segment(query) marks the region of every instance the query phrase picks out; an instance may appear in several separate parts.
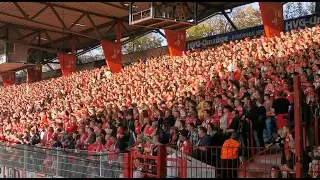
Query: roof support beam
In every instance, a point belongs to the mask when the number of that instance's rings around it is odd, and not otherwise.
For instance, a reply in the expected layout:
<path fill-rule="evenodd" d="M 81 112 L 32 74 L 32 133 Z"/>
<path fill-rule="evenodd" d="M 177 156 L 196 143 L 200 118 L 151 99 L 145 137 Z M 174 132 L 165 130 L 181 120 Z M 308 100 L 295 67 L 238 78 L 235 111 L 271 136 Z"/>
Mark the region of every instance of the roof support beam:
<path fill-rule="evenodd" d="M 121 6 L 121 7 L 126 8 L 128 7 L 126 6 L 124 6 L 126 5 L 122 2 L 119 2 Z"/>
<path fill-rule="evenodd" d="M 19 38 L 18 40 L 23 40 L 28 37 L 35 35 L 39 33 L 40 32 L 37 31 L 30 33 L 26 35 Z"/>
<path fill-rule="evenodd" d="M 67 30 L 67 27 L 64 22 L 64 21 L 57 12 L 52 5 L 49 5 L 50 8 L 58 19 L 61 24 L 65 30 L 66 28 Z"/>
<path fill-rule="evenodd" d="M 29 17 L 26 13 L 20 6 L 17 2 L 13 2 L 13 3 L 24 17 L 24 18 L 29 19 Z"/>
<path fill-rule="evenodd" d="M 54 71 L 54 70 L 50 65 L 48 62 L 47 64 L 46 64 L 48 68 L 52 71 Z"/>
<path fill-rule="evenodd" d="M 190 7 L 187 2 L 183 2 L 184 6 L 185 8 L 186 6 L 187 11 L 192 15 L 194 13 Z M 196 3 L 195 1 L 194 3 Z"/>
<path fill-rule="evenodd" d="M 128 29 L 125 27 L 123 21 L 120 21 L 122 26 L 124 29 L 129 38 L 131 37 L 131 33 L 129 33 Z"/>
<path fill-rule="evenodd" d="M 57 51 L 53 49 L 48 48 L 44 48 L 39 46 L 32 45 L 24 42 L 23 41 L 11 40 L 8 39 L 8 40 L 5 38 L 1 38 L 0 40 L 6 42 L 12 43 L 19 44 L 33 48 L 38 49 L 44 50 L 45 51 L 52 52 L 56 53 Z"/>
<path fill-rule="evenodd" d="M 49 6 L 47 5 L 43 8 L 30 18 L 32 20 L 33 20 L 38 16 L 44 12 Z"/>
<path fill-rule="evenodd" d="M 101 35 L 99 31 L 99 28 L 98 30 L 95 24 L 91 18 L 89 14 L 86 14 L 87 19 L 89 20 L 95 31 L 99 38 L 101 39 L 102 36 Z"/>
<path fill-rule="evenodd" d="M 41 32 L 37 32 L 37 33 L 33 38 L 28 41 L 27 42 L 31 44 L 38 36 L 39 33 L 41 33 Z"/>
<path fill-rule="evenodd" d="M 166 39 L 165 33 L 164 35 L 158 28 L 155 32 L 154 30 L 154 32 L 159 34 Z"/>
<path fill-rule="evenodd" d="M 19 37 L 20 40 L 22 37 L 22 36 L 18 28 L 11 28 Z"/>
<path fill-rule="evenodd" d="M 79 18 L 75 20 L 77 21 L 73 22 L 73 24 L 71 24 L 71 26 L 67 29 L 70 30 L 86 15 L 85 13 L 82 13 L 82 15 L 78 17 Z"/>
<path fill-rule="evenodd" d="M 66 29 L 62 31 L 61 28 L 61 27 L 54 26 L 50 24 L 40 22 L 29 19 L 25 19 L 25 18 L 14 15 L 8 13 L 2 12 L 0 12 L 0 14 L 4 14 L 3 15 L 12 17 L 23 20 L 27 20 L 27 21 L 35 23 L 41 25 L 46 26 L 51 29 L 53 28 L 58 30 L 58 32 L 63 33 L 65 33 L 63 32 L 73 34 L 84 37 L 91 39 L 99 40 L 99 38 L 89 36 L 82 33 L 80 33 L 72 31 Z M 91 31 L 92 28 L 88 29 L 90 30 L 89 32 L 91 32 Z M 54 32 L 56 32 L 55 30 Z"/>
<path fill-rule="evenodd" d="M 225 11 L 226 10 L 222 10 L 222 13 L 224 16 L 234 29 L 234 30 L 238 30 L 238 29 L 228 15 Z"/>
<path fill-rule="evenodd" d="M 129 11 L 129 8 L 116 5 L 113 4 L 108 2 L 100 2 L 106 5 L 114 7 L 125 11 Z"/>
<path fill-rule="evenodd" d="M 50 5 L 54 7 L 58 7 L 64 9 L 74 11 L 83 13 L 87 13 L 91 15 L 94 15 L 100 17 L 111 19 L 115 19 L 117 18 L 112 16 L 100 14 L 98 13 L 85 11 L 80 9 L 74 8 L 69 7 L 57 4 L 50 3 L 46 2 L 36 2 L 38 3 L 48 5 Z"/>
<path fill-rule="evenodd" d="M 55 46 L 55 42 L 54 44 L 51 38 L 47 32 L 45 30 L 44 33 L 48 39 L 52 47 L 57 51 L 58 51 L 58 49 L 56 45 Z"/>
<path fill-rule="evenodd" d="M 110 26 L 109 30 L 105 33 L 107 34 L 116 26 L 117 22 L 117 20 L 113 21 L 112 21 L 96 26 L 97 29 L 102 29 L 102 28 Z M 56 42 L 54 43 L 67 40 L 71 40 L 73 38 L 71 37 L 73 36 L 69 35 L 63 38 L 59 39 L 58 39 L 52 42 Z M 89 28 L 91 29 L 84 30 L 79 33 L 81 33 L 86 34 L 84 33 L 88 33 L 94 30 L 93 28 Z M 128 18 L 127 16 L 123 18 L 121 18 L 121 20 L 126 21 L 124 20 Z M 95 39 L 98 40 L 100 41 L 100 39 Z M 77 35 L 76 33 L 75 35 Z M 102 37 L 104 37 L 103 35 Z M 90 39 L 92 39 L 91 37 Z"/>

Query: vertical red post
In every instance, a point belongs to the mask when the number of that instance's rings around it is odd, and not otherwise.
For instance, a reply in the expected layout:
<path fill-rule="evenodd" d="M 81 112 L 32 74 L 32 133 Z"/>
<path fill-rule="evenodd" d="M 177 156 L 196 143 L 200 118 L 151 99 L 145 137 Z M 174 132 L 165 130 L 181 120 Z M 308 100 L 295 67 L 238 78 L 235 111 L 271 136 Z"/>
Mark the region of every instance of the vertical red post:
<path fill-rule="evenodd" d="M 315 138 L 315 146 L 318 147 L 319 145 L 319 120 L 317 116 L 314 116 L 314 124 L 315 128 L 314 126 L 315 130 L 314 128 Z"/>
<path fill-rule="evenodd" d="M 182 157 L 180 159 L 180 178 L 187 178 L 187 160 Z"/>
<path fill-rule="evenodd" d="M 295 127 L 295 147 L 296 153 L 295 151 L 296 173 L 296 178 L 301 178 L 302 176 L 302 162 L 301 164 L 302 158 L 302 145 L 303 147 L 302 140 L 303 140 L 302 133 L 301 113 L 301 87 L 300 76 L 295 76 L 294 79 L 294 117 L 295 123 L 294 121 Z"/>
<path fill-rule="evenodd" d="M 130 151 L 124 154 L 124 178 L 133 178 L 132 164 L 132 160 L 131 156 L 132 156 Z"/>
<path fill-rule="evenodd" d="M 164 145 L 158 145 L 157 159 L 156 163 L 157 173 L 157 178 L 165 178 L 166 176 L 166 166 L 167 162 L 166 164 L 167 155 L 166 146 Z"/>

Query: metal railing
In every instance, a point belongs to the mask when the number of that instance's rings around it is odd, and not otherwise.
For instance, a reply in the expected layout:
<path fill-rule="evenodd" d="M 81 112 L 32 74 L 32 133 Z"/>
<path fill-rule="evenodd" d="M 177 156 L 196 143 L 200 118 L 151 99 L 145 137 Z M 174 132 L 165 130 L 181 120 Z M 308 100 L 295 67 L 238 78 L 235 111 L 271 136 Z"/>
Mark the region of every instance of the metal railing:
<path fill-rule="evenodd" d="M 240 152 L 237 158 L 228 160 L 221 160 L 221 153 L 222 147 L 215 147 L 209 146 L 201 148 L 195 146 L 183 147 L 192 149 L 192 155 L 189 156 L 181 153 L 178 147 L 170 147 L 163 145 L 158 145 L 157 155 L 136 154 L 132 152 L 126 154 L 126 161 L 124 177 L 129 178 L 165 178 L 240 178 L 270 178 L 272 171 L 276 171 L 279 176 L 286 177 L 295 177 L 295 159 L 293 153 L 290 159 L 285 159 L 284 152 L 289 150 L 275 145 L 267 148 L 239 147 Z M 240 160 L 240 156 L 242 156 L 244 160 L 241 164 Z M 250 155 L 252 151 L 255 152 L 255 155 Z M 304 169 L 304 171 L 308 171 L 308 169 Z"/>
<path fill-rule="evenodd" d="M 108 155 L 104 152 L 98 152 L 88 153 L 88 151 L 80 151 L 65 149 L 47 149 L 40 147 L 20 145 L 7 146 L 0 144 L 0 164 L 4 165 L 4 166 L 17 168 L 29 172 L 36 172 L 50 176 L 70 178 L 118 178 L 123 176 L 123 153 L 119 154 Z M 109 156 L 113 156 L 113 161 Z"/>
<path fill-rule="evenodd" d="M 151 8 L 147 8 L 149 9 L 146 9 L 142 11 L 132 14 L 132 23 L 134 23 L 141 20 L 152 17 L 151 14 Z"/>

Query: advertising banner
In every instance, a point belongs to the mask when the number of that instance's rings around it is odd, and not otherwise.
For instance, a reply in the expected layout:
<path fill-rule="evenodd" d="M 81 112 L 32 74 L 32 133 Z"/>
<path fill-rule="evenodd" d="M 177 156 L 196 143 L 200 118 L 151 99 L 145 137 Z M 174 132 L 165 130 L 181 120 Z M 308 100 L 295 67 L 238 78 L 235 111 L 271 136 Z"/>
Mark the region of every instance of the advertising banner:
<path fill-rule="evenodd" d="M 101 46 L 103 50 L 105 57 L 106 62 L 112 73 L 119 73 L 122 68 L 121 60 L 122 56 L 121 44 L 115 43 L 110 42 L 101 40 Z"/>
<path fill-rule="evenodd" d="M 15 85 L 16 81 L 16 75 L 14 71 L 9 71 L 11 72 L 7 72 L 7 73 L 2 75 L 3 86 L 4 85 L 6 87 L 11 85 Z"/>
<path fill-rule="evenodd" d="M 27 83 L 31 83 L 41 81 L 42 79 L 42 68 L 40 64 L 39 66 L 35 66 L 27 69 Z"/>
<path fill-rule="evenodd" d="M 284 27 L 283 24 L 283 6 L 281 2 L 259 2 L 259 5 L 263 23 L 266 37 L 269 38 L 271 37 L 280 35 L 280 32 L 282 32 Z"/>
<path fill-rule="evenodd" d="M 59 63 L 61 67 L 62 74 L 63 76 L 67 76 L 73 73 L 74 72 L 76 72 L 76 55 L 74 54 L 66 54 L 58 53 L 57 55 L 59 62 Z"/>
<path fill-rule="evenodd" d="M 165 30 L 165 34 L 167 41 L 170 54 L 172 57 L 175 56 L 182 56 L 184 51 L 186 50 L 186 30 L 177 30 L 173 31 L 169 30 Z"/>
<path fill-rule="evenodd" d="M 207 46 L 211 46 L 216 44 L 223 43 L 231 41 L 243 39 L 247 37 L 259 36 L 263 35 L 264 31 L 264 29 L 262 25 L 258 26 L 241 30 L 222 34 L 215 35 L 187 42 L 186 45 L 188 50 L 194 49 L 203 48 Z M 312 27 L 320 23 L 320 15 L 318 14 L 312 14 L 314 15 L 310 15 L 284 21 L 284 30 L 287 31 L 294 29 L 301 28 Z"/>

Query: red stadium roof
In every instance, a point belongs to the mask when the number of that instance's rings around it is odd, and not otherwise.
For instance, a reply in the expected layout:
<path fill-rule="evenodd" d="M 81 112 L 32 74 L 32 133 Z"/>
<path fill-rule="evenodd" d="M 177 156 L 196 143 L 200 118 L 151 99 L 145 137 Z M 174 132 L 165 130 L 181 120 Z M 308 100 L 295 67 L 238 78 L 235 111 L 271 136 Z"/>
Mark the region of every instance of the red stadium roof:
<path fill-rule="evenodd" d="M 71 44 L 72 34 L 76 35 L 76 49 L 89 49 L 100 44 L 99 40 L 103 39 L 112 41 L 115 40 L 115 32 L 114 28 L 118 19 L 122 19 L 122 37 L 129 37 L 130 40 L 152 31 L 152 29 L 142 27 L 132 26 L 128 25 L 129 11 L 128 2 L 0 2 L 0 39 L 19 44 L 30 45 L 32 48 L 45 50 L 47 55 L 55 56 L 57 51 L 61 51 L 70 52 L 71 48 Z M 213 14 L 219 12 L 252 2 L 198 2 L 198 18 L 200 21 Z M 135 12 L 141 11 L 147 8 L 150 2 L 135 2 Z M 9 33 L 8 39 L 6 39 L 6 29 Z M 158 6 L 162 2 L 157 2 Z"/>

